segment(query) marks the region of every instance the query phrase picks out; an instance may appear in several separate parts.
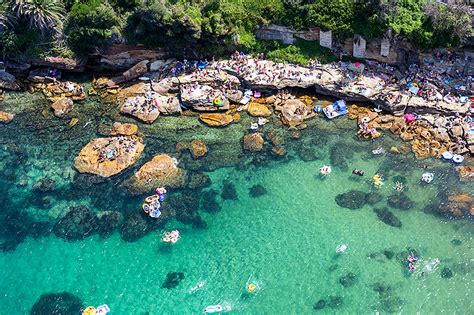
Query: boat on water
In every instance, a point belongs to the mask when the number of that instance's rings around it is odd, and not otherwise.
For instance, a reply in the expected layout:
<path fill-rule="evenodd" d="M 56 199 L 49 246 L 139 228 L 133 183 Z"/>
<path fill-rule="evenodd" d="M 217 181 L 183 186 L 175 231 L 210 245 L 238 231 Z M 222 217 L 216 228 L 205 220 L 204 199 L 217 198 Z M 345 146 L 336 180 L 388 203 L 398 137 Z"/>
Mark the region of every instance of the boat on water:
<path fill-rule="evenodd" d="M 349 112 L 347 108 L 346 103 L 344 100 L 339 100 L 328 106 L 322 109 L 324 113 L 328 119 L 332 119 L 340 116 L 345 115 Z"/>

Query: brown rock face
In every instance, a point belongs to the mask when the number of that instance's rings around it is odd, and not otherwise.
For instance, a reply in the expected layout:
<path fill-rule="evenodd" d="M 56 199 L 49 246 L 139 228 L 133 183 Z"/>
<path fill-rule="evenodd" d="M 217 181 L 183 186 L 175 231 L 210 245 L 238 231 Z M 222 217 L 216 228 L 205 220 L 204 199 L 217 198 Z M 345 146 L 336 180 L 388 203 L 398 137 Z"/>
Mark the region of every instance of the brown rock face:
<path fill-rule="evenodd" d="M 0 112 L 0 123 L 2 123 L 7 124 L 13 120 L 14 116 L 15 115 L 7 112 L 1 111 Z"/>
<path fill-rule="evenodd" d="M 205 155 L 208 151 L 208 149 L 204 142 L 201 140 L 193 140 L 191 143 L 190 147 L 190 151 L 194 159 L 197 159 Z"/>
<path fill-rule="evenodd" d="M 55 101 L 51 106 L 55 116 L 60 118 L 67 114 L 68 113 L 73 109 L 73 100 L 69 98 L 65 97 L 64 97 Z"/>
<path fill-rule="evenodd" d="M 179 188 L 184 186 L 186 174 L 184 170 L 177 167 L 175 160 L 168 155 L 164 154 L 160 154 L 155 156 L 152 160 L 146 163 L 130 178 L 128 187 L 131 193 L 136 194 L 141 194 L 146 192 L 150 192 L 157 187 Z"/>
<path fill-rule="evenodd" d="M 111 133 L 111 135 L 125 135 L 127 136 L 136 135 L 138 131 L 138 126 L 134 124 L 128 123 L 126 123 L 114 122 Z"/>
<path fill-rule="evenodd" d="M 216 113 L 206 113 L 208 114 L 203 114 L 199 116 L 199 119 L 204 123 L 210 126 L 216 127 L 220 127 L 230 125 L 228 124 L 232 123 L 233 119 L 232 115 Z"/>
<path fill-rule="evenodd" d="M 98 138 L 91 141 L 80 151 L 79 155 L 75 158 L 74 165 L 77 170 L 82 173 L 89 173 L 105 177 L 109 177 L 117 174 L 134 164 L 145 147 L 136 137 L 124 137 L 120 140 L 119 137 L 110 137 L 108 138 Z"/>
<path fill-rule="evenodd" d="M 474 181 L 474 166 L 460 166 L 456 168 L 459 174 L 461 181 Z"/>
<path fill-rule="evenodd" d="M 251 116 L 258 117 L 268 117 L 272 115 L 272 111 L 266 106 L 262 104 L 254 102 L 251 102 L 248 107 L 248 112 Z"/>
<path fill-rule="evenodd" d="M 251 133 L 253 134 L 248 134 L 244 136 L 243 141 L 243 148 L 246 150 L 253 152 L 257 152 L 263 150 L 264 140 L 261 134 L 257 133 Z"/>
<path fill-rule="evenodd" d="M 124 72 L 121 76 L 115 77 L 106 82 L 104 85 L 108 87 L 112 87 L 124 82 L 126 82 L 134 79 L 137 78 L 147 72 L 147 66 L 149 62 L 148 60 L 143 60 L 138 63 L 128 70 Z"/>
<path fill-rule="evenodd" d="M 152 107 L 146 103 L 146 98 L 142 96 L 138 96 L 134 97 L 128 98 L 122 106 L 120 110 L 121 113 L 131 115 L 139 119 L 144 122 L 148 123 L 152 123 L 159 117 L 160 113 L 159 109 L 156 106 Z"/>
<path fill-rule="evenodd" d="M 282 117 L 281 118 L 283 123 L 291 127 L 294 127 L 301 124 L 306 117 L 309 112 L 308 108 L 306 106 L 301 100 L 291 99 L 286 101 L 282 107 L 281 112 Z"/>

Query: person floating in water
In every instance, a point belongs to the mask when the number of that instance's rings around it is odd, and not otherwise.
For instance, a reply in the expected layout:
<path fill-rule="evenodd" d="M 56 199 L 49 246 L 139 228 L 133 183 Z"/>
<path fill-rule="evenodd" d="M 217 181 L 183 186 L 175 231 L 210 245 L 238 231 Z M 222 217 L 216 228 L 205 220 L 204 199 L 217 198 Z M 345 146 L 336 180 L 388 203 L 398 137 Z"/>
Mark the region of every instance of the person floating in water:
<path fill-rule="evenodd" d="M 364 175 L 364 171 L 363 170 L 355 169 L 352 171 L 352 174 L 359 176 L 363 176 Z"/>

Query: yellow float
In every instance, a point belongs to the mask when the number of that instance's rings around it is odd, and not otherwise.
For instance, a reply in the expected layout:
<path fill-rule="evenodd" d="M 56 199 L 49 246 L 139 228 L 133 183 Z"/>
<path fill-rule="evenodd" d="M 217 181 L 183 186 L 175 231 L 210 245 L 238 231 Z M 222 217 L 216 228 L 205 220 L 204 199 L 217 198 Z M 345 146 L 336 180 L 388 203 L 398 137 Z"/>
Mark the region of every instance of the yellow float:
<path fill-rule="evenodd" d="M 91 306 L 88 307 L 84 310 L 82 311 L 82 315 L 96 315 L 96 311 L 95 307 Z"/>

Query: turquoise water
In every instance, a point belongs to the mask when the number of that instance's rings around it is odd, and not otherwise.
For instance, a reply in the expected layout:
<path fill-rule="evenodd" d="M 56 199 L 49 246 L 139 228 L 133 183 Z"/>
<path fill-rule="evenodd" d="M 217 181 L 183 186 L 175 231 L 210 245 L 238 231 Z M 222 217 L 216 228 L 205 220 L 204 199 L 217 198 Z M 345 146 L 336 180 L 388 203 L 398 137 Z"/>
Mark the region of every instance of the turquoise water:
<path fill-rule="evenodd" d="M 87 305 L 109 304 L 113 314 L 199 314 L 208 305 L 222 304 L 230 308 L 229 314 L 289 314 L 324 313 L 367 314 L 396 312 L 430 314 L 441 313 L 473 314 L 474 255 L 472 222 L 464 219 L 448 220 L 422 211 L 426 205 L 435 203 L 445 189 L 469 191 L 472 187 L 460 184 L 451 165 L 433 160 L 417 162 L 411 156 L 373 155 L 369 151 L 381 145 L 387 150 L 394 141 L 387 136 L 376 142 L 359 142 L 353 138 L 353 123 L 343 118 L 337 122 L 326 122 L 318 117 L 298 141 L 287 139 L 289 158 L 280 160 L 264 155 L 257 163 L 251 154 L 245 154 L 236 161 L 236 167 L 223 167 L 207 172 L 212 181 L 212 186 L 191 193 L 200 194 L 211 189 L 221 192 L 225 179 L 234 184 L 238 200 L 216 199 L 223 209 L 217 213 L 207 213 L 200 207 L 199 212 L 208 229 L 200 229 L 172 220 L 133 243 L 124 242 L 117 231 L 105 239 L 95 235 L 79 241 L 67 242 L 51 234 L 34 238 L 28 235 L 14 250 L 0 253 L 0 306 L 4 314 L 27 314 L 41 294 L 67 291 L 79 297 Z M 3 154 L 0 182 L 5 193 L 2 212 L 21 204 L 25 213 L 36 220 L 53 222 L 64 214 L 68 206 L 82 204 L 96 212 L 110 209 L 125 213 L 139 211 L 140 199 L 130 197 L 118 187 L 121 181 L 132 174 L 127 172 L 107 184 L 92 184 L 93 190 L 102 191 L 101 208 L 93 191 L 82 188 L 72 193 L 70 187 L 76 172 L 70 167 L 73 157 L 94 135 L 94 128 L 80 130 L 76 138 L 65 136 L 62 144 L 49 134 L 34 140 L 21 116 L 19 122 L 6 128 L 9 138 L 1 139 L 4 146 L 14 140 L 23 151 L 20 163 L 10 146 Z M 337 206 L 335 197 L 352 189 L 367 192 L 375 191 L 369 182 L 370 176 L 381 171 L 385 176 L 385 185 L 378 191 L 383 197 L 378 203 L 353 210 Z M 45 176 L 55 179 L 57 186 L 49 204 L 42 207 L 25 205 L 22 200 L 30 198 L 33 184 Z M 406 177 L 406 195 L 415 202 L 414 208 L 405 211 L 387 207 L 386 197 L 395 193 L 393 180 L 397 176 Z M 319 167 L 331 164 L 330 151 L 341 146 L 349 168 L 333 166 L 333 172 L 326 179 L 320 176 Z M 198 135 L 209 139 L 244 131 L 234 126 L 229 129 L 195 129 L 179 136 L 184 138 Z M 381 222 L 373 211 L 374 207 L 386 207 L 401 220 L 402 228 L 396 228 Z M 403 265 L 407 248 L 414 248 L 421 258 L 417 271 L 410 274 Z M 148 155 L 174 146 L 157 135 L 146 139 Z M 161 231 L 179 229 L 182 238 L 171 247 L 161 243 Z M 185 278 L 173 289 L 161 288 L 168 272 L 183 272 Z M 426 168 L 437 174 L 431 185 L 421 185 L 419 179 Z M 203 165 L 222 153 L 219 144 L 210 144 L 210 155 L 202 160 Z M 259 284 L 258 293 L 245 295 L 245 284 L 250 278 Z M 262 185 L 268 193 L 255 198 L 248 194 L 252 185 Z M 313 310 L 313 305 L 323 298 L 329 305 L 330 297 L 342 299 L 318 311 Z M 318 159 L 304 162 L 299 157 L 302 148 L 315 154 Z M 441 262 L 434 272 L 422 272 L 423 268 L 437 257 Z M 345 288 L 339 279 L 349 273 L 355 274 L 355 281 Z M 199 165 L 182 157 L 180 166 L 198 169 Z M 348 249 L 344 254 L 336 254 L 336 246 L 347 243 Z M 353 168 L 363 169 L 366 175 L 360 178 L 350 173 Z M 443 267 L 454 272 L 451 278 L 441 277 Z M 192 294 L 191 289 L 203 280 L 204 287 Z M 375 285 L 386 287 L 386 292 L 380 294 L 374 290 Z M 26 178 L 29 184 L 24 187 L 17 187 L 18 181 Z M 159 121 L 156 128 L 166 128 L 167 120 Z M 11 175 L 11 167 L 16 165 L 17 172 Z M 228 145 L 238 147 L 240 139 Z M 137 165 L 145 163 L 145 157 Z"/>

